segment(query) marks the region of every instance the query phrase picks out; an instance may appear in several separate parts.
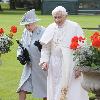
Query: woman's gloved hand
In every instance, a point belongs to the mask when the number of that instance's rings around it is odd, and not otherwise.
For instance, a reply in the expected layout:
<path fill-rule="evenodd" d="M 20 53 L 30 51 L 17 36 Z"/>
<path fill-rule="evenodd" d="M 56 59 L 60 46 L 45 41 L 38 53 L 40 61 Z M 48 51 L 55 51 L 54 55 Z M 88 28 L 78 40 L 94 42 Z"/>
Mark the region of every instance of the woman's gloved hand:
<path fill-rule="evenodd" d="M 39 51 L 41 52 L 42 46 L 39 41 L 40 40 L 36 41 L 35 40 L 34 45 L 37 46 Z"/>

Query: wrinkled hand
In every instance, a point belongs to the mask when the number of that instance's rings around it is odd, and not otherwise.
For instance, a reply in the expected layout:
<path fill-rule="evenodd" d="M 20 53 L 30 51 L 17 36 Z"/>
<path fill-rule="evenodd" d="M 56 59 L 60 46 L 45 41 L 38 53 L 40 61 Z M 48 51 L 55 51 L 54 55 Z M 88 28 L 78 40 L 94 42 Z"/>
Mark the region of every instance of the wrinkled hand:
<path fill-rule="evenodd" d="M 61 89 L 60 100 L 67 100 L 67 97 L 68 87 L 64 87 Z"/>
<path fill-rule="evenodd" d="M 78 67 L 78 69 L 74 69 L 75 79 L 81 76 L 81 71 L 79 69 Z"/>
<path fill-rule="evenodd" d="M 42 65 L 42 69 L 45 71 L 49 70 L 48 69 L 48 64 L 45 62 L 43 62 Z"/>

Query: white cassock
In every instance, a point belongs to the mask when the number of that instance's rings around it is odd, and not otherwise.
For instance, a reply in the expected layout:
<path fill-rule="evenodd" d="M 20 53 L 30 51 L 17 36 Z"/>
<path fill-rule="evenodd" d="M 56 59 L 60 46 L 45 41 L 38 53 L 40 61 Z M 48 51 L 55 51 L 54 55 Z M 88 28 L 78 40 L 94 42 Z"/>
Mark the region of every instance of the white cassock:
<path fill-rule="evenodd" d="M 75 36 L 82 36 L 83 34 L 83 32 L 80 26 L 76 23 L 69 20 L 66 20 L 63 26 L 62 27 L 58 27 L 55 23 L 50 24 L 45 31 L 41 39 L 40 40 L 41 44 L 43 44 L 42 51 L 41 50 L 41 55 L 40 64 L 44 62 L 48 62 L 49 66 L 48 70 L 47 87 L 47 94 L 48 100 L 60 100 L 60 95 L 62 87 L 66 87 L 68 86 L 67 98 L 64 100 L 89 100 L 88 95 L 88 94 L 81 86 L 81 82 L 82 76 L 78 77 L 80 78 L 75 79 L 74 70 L 72 69 L 76 66 L 75 65 L 73 61 L 73 56 L 71 48 L 70 50 L 70 45 L 72 37 Z"/>

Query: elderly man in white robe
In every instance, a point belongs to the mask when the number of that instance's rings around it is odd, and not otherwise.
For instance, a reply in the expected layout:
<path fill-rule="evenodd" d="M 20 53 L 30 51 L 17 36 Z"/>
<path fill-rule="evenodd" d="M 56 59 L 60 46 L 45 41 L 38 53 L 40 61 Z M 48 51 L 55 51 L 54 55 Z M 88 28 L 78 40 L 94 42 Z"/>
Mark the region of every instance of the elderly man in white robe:
<path fill-rule="evenodd" d="M 41 53 L 40 63 L 39 63 L 43 70 L 48 70 L 47 85 L 47 100 L 89 100 L 88 93 L 81 87 L 81 83 L 80 83 L 82 78 L 81 74 L 79 71 L 75 71 L 74 69 L 75 65 L 73 61 L 73 56 L 72 51 L 70 48 L 71 40 L 73 36 L 81 36 L 83 35 L 83 31 L 78 23 L 68 20 L 68 17 L 66 20 L 66 16 L 68 15 L 65 8 L 61 6 L 57 6 L 52 12 L 52 15 L 54 19 L 54 23 L 50 24 L 46 29 L 40 40 L 41 44 L 42 44 L 42 48 Z"/>
<path fill-rule="evenodd" d="M 35 9 L 33 9 L 31 10 L 24 14 L 24 15 L 21 22 L 20 21 L 20 25 L 25 25 L 25 28 L 22 35 L 21 41 L 20 41 L 23 46 L 23 47 L 27 49 L 29 54 L 30 62 L 27 62 L 24 66 L 23 72 L 21 78 L 19 86 L 17 90 L 17 91 L 19 94 L 19 100 L 26 100 L 26 94 L 28 93 L 32 93 L 32 96 L 38 98 L 43 98 L 43 100 L 46 100 L 47 94 L 47 73 L 46 73 L 42 70 L 38 64 L 39 63 L 40 55 L 41 55 L 40 53 L 40 49 L 38 49 L 38 48 L 34 43 L 39 41 L 40 38 L 45 29 L 43 26 L 39 26 L 37 25 L 37 21 L 39 21 L 39 20 L 36 15 L 35 13 Z M 17 52 L 17 58 L 19 58 L 22 52 L 22 49 L 19 45 Z M 21 63 L 23 60 L 22 58 L 22 60 Z"/>

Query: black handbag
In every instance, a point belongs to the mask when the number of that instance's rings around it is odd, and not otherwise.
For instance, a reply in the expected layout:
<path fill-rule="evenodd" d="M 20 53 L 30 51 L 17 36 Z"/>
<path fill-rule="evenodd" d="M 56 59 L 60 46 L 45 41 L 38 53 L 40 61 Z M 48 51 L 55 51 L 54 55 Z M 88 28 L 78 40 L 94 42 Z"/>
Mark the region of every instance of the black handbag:
<path fill-rule="evenodd" d="M 22 65 L 26 65 L 25 64 L 30 62 L 30 59 L 29 54 L 27 49 L 23 47 L 23 45 L 18 41 L 20 40 L 16 40 L 19 46 L 20 46 L 22 50 L 21 53 L 22 51 L 21 55 L 20 55 L 17 57 L 17 61 L 18 59 L 19 61 Z"/>

